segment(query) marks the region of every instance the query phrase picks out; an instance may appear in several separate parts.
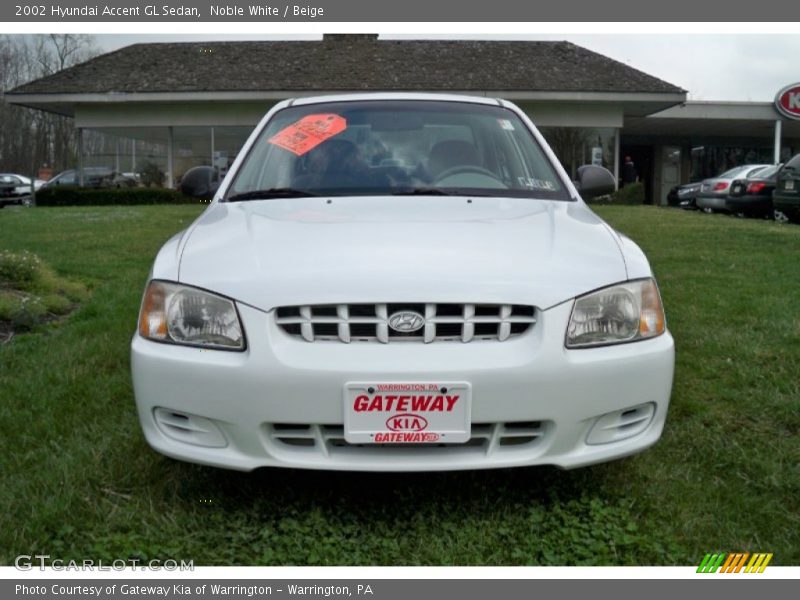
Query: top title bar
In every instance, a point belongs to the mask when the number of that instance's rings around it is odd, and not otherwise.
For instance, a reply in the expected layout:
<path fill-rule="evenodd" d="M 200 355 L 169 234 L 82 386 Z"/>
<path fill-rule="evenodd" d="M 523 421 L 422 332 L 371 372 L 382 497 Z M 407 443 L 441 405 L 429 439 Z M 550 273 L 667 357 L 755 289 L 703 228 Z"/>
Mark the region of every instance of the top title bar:
<path fill-rule="evenodd" d="M 96 2 L 84 0 L 60 0 L 56 2 L 13 1 L 0 4 L 0 21 L 8 22 L 47 23 L 70 22 L 212 22 L 216 21 L 281 22 L 633 22 L 641 21 L 656 22 L 768 22 L 785 13 L 785 2 L 781 0 L 761 0 L 754 12 L 752 2 L 743 0 L 729 0 L 724 3 L 710 0 L 674 0 L 658 3 L 635 0 L 570 0 L 527 2 L 516 0 L 493 0 L 489 2 L 474 0 L 406 0 L 402 2 L 380 2 L 376 0 L 333 0 L 267 1 L 159 0 Z"/>

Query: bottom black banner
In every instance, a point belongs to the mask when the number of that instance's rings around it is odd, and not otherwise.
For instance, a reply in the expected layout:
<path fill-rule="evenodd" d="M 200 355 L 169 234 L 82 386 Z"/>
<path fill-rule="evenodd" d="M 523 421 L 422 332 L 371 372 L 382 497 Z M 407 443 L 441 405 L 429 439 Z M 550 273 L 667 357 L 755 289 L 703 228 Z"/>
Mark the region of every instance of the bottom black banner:
<path fill-rule="evenodd" d="M 634 579 L 626 580 L 604 579 L 591 580 L 515 579 L 494 580 L 450 579 L 414 579 L 260 580 L 169 580 L 165 579 L 125 580 L 100 579 L 96 580 L 50 579 L 17 581 L 0 580 L 0 599 L 16 599 L 83 600 L 96 598 L 106 600 L 191 600 L 207 599 L 244 600 L 270 598 L 361 598 L 371 600 L 471 599 L 476 598 L 495 600 L 571 597 L 580 598 L 644 598 L 648 600 L 702 598 L 723 595 L 727 600 L 748 599 L 755 597 L 793 597 L 797 581 L 775 579 L 709 578 L 698 574 L 698 579 L 674 579 L 668 580 Z"/>

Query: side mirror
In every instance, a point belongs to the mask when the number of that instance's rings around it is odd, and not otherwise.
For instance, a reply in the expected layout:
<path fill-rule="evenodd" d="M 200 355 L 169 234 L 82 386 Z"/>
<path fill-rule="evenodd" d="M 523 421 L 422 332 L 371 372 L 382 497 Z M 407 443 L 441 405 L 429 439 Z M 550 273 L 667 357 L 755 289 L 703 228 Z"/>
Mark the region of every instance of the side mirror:
<path fill-rule="evenodd" d="M 588 199 L 612 193 L 616 188 L 616 183 L 614 175 L 608 170 L 602 167 L 595 165 L 585 165 L 578 168 L 577 172 L 578 178 L 576 185 L 583 199 Z"/>
<path fill-rule="evenodd" d="M 187 196 L 199 199 L 206 200 L 212 199 L 220 185 L 219 171 L 216 167 L 208 166 L 199 166 L 190 169 L 182 176 L 178 187 L 179 191 Z"/>

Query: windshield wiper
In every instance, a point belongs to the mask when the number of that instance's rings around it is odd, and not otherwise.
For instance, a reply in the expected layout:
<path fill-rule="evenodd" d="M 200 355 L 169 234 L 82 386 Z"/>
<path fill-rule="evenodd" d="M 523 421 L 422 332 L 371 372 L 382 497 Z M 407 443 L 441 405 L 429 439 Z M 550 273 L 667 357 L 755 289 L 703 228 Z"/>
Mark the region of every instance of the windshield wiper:
<path fill-rule="evenodd" d="M 249 191 L 233 195 L 227 198 L 227 202 L 268 199 L 275 198 L 289 198 L 312 197 L 319 195 L 310 191 L 291 188 L 269 188 L 271 189 Z"/>
<path fill-rule="evenodd" d="M 443 196 L 466 195 L 460 192 L 450 191 L 440 188 L 427 188 L 402 188 L 391 191 L 391 194 L 396 196 L 405 195 L 434 195 Z"/>

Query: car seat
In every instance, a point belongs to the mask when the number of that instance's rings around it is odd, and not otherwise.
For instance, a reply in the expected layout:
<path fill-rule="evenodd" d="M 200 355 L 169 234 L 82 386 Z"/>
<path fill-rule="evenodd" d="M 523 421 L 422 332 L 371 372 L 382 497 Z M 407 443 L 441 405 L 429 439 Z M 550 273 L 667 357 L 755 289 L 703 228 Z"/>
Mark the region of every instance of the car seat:
<path fill-rule="evenodd" d="M 481 162 L 477 150 L 471 143 L 460 140 L 447 140 L 436 143 L 431 150 L 428 161 L 428 170 L 430 174 L 434 179 L 438 178 L 440 174 L 452 168 L 465 165 L 476 166 L 481 166 Z"/>

